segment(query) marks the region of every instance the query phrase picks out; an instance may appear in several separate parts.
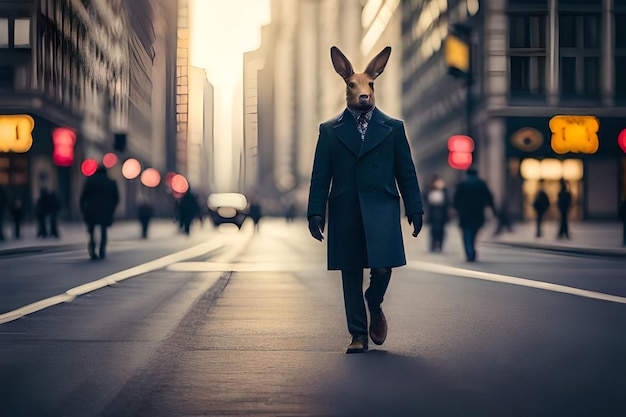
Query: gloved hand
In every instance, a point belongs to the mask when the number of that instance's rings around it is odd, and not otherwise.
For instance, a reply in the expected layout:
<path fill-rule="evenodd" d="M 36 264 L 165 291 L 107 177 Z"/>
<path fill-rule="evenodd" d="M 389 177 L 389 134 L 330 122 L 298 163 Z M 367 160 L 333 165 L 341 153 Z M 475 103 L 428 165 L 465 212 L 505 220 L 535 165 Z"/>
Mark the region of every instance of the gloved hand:
<path fill-rule="evenodd" d="M 410 225 L 413 225 L 414 230 L 412 234 L 413 237 L 417 237 L 421 230 L 423 225 L 423 221 L 422 214 L 418 213 L 419 214 L 413 214 L 409 216 L 408 217 L 408 221 Z"/>
<path fill-rule="evenodd" d="M 319 215 L 314 215 L 309 218 L 308 225 L 310 233 L 315 239 L 321 242 L 324 238 L 323 234 L 324 224 L 324 219 Z"/>

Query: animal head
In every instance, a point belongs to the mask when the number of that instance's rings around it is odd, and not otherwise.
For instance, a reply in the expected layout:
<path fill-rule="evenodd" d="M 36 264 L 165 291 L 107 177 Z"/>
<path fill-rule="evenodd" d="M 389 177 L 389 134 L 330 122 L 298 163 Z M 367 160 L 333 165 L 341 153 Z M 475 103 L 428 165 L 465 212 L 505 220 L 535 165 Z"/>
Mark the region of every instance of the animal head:
<path fill-rule="evenodd" d="M 343 78 L 346 84 L 346 97 L 347 107 L 355 111 L 362 112 L 366 112 L 375 106 L 374 88 L 374 81 L 383 71 L 388 61 L 391 51 L 391 47 L 387 46 L 370 61 L 363 73 L 355 73 L 351 63 L 341 51 L 335 46 L 330 49 L 331 55 L 331 59 L 336 72 Z"/>

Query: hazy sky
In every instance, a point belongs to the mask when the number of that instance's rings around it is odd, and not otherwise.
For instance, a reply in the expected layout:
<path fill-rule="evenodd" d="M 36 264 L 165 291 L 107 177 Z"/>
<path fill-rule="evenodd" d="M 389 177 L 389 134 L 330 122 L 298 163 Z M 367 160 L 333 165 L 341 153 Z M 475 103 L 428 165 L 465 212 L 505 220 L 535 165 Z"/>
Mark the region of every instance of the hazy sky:
<path fill-rule="evenodd" d="M 232 84 L 234 77 L 241 78 L 241 71 L 243 52 L 256 49 L 260 42 L 260 27 L 270 21 L 269 0 L 192 0 L 192 21 L 191 62 L 193 66 L 206 68 L 210 80 L 214 85 L 223 84 Z"/>
<path fill-rule="evenodd" d="M 235 190 L 239 169 L 240 160 L 239 156 L 243 147 L 243 100 L 241 91 L 236 88 L 242 84 L 243 72 L 243 52 L 256 49 L 260 44 L 260 28 L 270 21 L 269 0 L 191 0 L 191 65 L 206 69 L 209 82 L 215 87 L 214 107 L 214 152 L 212 168 L 215 172 L 216 192 L 230 192 Z"/>

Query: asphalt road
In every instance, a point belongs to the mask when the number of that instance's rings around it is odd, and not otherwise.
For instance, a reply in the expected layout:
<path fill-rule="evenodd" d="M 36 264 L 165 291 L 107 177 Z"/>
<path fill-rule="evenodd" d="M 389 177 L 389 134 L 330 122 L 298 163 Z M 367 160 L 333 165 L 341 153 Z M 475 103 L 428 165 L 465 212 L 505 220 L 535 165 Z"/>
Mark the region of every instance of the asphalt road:
<path fill-rule="evenodd" d="M 260 232 L 244 247 L 248 230 L 226 236 L 220 249 L 184 259 L 170 258 L 169 264 L 0 325 L 0 416 L 212 416 L 620 416 L 626 415 L 626 335 L 623 330 L 626 317 L 625 260 L 610 258 L 562 255 L 481 243 L 479 263 L 468 264 L 463 261 L 458 237 L 451 232 L 443 254 L 426 253 L 426 234 L 413 240 L 406 229 L 408 266 L 395 269 L 383 307 L 390 325 L 387 342 L 361 355 L 344 355 L 349 338 L 346 330 L 338 271 L 325 271 L 325 247 L 308 236 L 304 223 L 287 224 L 275 219 L 261 224 Z M 171 242 L 141 257 L 130 244 L 123 252 L 137 266 L 180 247 Z M 70 260 L 58 273 L 49 268 L 50 281 L 60 280 L 87 260 Z M 23 262 L 34 269 L 44 255 L 21 257 Z M 118 270 L 134 265 L 120 262 Z M 93 278 L 106 277 L 108 270 Z"/>

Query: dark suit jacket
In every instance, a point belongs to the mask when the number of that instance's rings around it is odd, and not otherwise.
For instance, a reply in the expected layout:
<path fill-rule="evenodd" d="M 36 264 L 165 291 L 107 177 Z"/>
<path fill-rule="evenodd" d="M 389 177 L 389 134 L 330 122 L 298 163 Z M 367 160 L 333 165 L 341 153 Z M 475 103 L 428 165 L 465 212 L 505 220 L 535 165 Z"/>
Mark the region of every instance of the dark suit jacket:
<path fill-rule="evenodd" d="M 346 109 L 341 115 L 321 124 L 316 148 L 308 203 L 307 216 L 319 215 L 327 219 L 328 269 L 346 269 L 370 267 L 394 267 L 406 264 L 400 220 L 400 194 L 403 200 L 406 215 L 424 212 L 416 173 L 403 123 L 384 114 L 375 108 L 363 143 L 353 115 Z"/>

